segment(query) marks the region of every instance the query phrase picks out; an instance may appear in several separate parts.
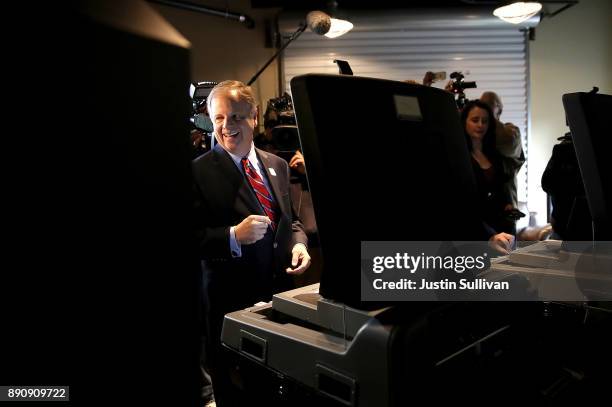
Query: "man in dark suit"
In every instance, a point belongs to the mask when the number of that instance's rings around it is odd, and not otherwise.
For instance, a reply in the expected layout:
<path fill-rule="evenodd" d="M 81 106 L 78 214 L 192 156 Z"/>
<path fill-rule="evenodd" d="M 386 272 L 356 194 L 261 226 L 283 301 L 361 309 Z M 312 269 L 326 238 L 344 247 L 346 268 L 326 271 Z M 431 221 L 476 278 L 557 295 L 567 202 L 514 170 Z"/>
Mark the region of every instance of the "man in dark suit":
<path fill-rule="evenodd" d="M 250 306 L 259 301 L 269 301 L 272 294 L 292 287 L 292 275 L 303 273 L 310 264 L 306 235 L 293 210 L 289 192 L 290 185 L 288 164 L 283 159 L 255 148 L 253 142 L 253 133 L 258 120 L 256 102 L 251 88 L 238 81 L 226 81 L 218 84 L 209 94 L 207 102 L 217 144 L 213 149 L 193 162 L 196 216 L 204 274 L 204 296 L 206 312 L 207 343 L 206 352 L 212 375 L 215 398 L 220 405 L 231 403 L 235 394 L 230 388 L 231 368 L 221 356 L 220 339 L 223 317 L 226 313 Z"/>

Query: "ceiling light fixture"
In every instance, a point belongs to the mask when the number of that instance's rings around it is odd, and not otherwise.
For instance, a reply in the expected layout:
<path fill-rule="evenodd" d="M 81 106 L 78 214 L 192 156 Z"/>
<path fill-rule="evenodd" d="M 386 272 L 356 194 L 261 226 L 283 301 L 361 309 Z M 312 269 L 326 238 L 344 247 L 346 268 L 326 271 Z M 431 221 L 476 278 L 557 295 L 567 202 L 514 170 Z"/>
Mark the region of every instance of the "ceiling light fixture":
<path fill-rule="evenodd" d="M 542 4 L 538 2 L 514 2 L 514 3 L 505 5 L 497 8 L 492 13 L 497 17 L 507 22 L 514 24 L 519 24 L 529 19 L 537 14 L 542 8 Z"/>
<path fill-rule="evenodd" d="M 551 18 L 565 10 L 579 3 L 578 0 L 541 0 L 536 2 L 534 1 L 523 2 L 515 1 L 506 1 L 500 6 L 495 9 L 493 13 L 495 16 L 507 22 L 518 24 L 527 20 L 540 13 L 542 17 Z M 552 12 L 542 6 L 546 4 L 547 8 L 549 4 L 558 5 L 564 5 Z M 463 0 L 463 2 L 470 4 L 490 4 L 490 2 L 478 2 Z"/>

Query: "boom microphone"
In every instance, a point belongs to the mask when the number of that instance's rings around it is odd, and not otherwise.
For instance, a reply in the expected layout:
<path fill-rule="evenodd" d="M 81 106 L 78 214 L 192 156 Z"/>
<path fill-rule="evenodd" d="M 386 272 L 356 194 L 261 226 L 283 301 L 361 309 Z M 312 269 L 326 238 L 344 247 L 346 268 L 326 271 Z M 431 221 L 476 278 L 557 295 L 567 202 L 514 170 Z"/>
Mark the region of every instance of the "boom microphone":
<path fill-rule="evenodd" d="M 331 20 L 330 16 L 325 13 L 321 11 L 312 11 L 307 14 L 306 19 L 307 25 L 309 29 L 313 32 L 317 34 L 322 35 L 326 34 L 330 30 L 331 24 Z"/>

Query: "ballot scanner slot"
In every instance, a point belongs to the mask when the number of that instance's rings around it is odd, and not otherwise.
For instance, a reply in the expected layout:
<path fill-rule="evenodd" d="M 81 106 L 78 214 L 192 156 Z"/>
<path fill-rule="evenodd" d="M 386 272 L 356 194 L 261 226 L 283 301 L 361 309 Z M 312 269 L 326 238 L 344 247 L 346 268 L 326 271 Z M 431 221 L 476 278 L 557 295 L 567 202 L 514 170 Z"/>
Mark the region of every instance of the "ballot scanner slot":
<path fill-rule="evenodd" d="M 266 340 L 250 333 L 244 330 L 240 330 L 240 352 L 253 358 L 258 361 L 262 363 L 266 363 L 267 344 Z"/>
<path fill-rule="evenodd" d="M 356 398 L 356 381 L 352 378 L 320 364 L 316 364 L 316 382 L 317 390 L 323 394 L 336 400 L 347 406 L 354 406 Z"/>

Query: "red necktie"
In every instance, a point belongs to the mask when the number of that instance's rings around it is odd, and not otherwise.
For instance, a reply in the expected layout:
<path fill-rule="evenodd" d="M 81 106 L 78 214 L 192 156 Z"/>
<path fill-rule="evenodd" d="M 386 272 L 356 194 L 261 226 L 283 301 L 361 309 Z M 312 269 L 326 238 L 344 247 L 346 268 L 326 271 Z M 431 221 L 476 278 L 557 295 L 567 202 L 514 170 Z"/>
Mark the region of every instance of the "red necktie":
<path fill-rule="evenodd" d="M 274 202 L 270 193 L 266 187 L 262 179 L 250 164 L 249 160 L 246 157 L 241 160 L 247 178 L 265 213 L 271 221 L 272 230 L 276 229 L 278 218 Z"/>

